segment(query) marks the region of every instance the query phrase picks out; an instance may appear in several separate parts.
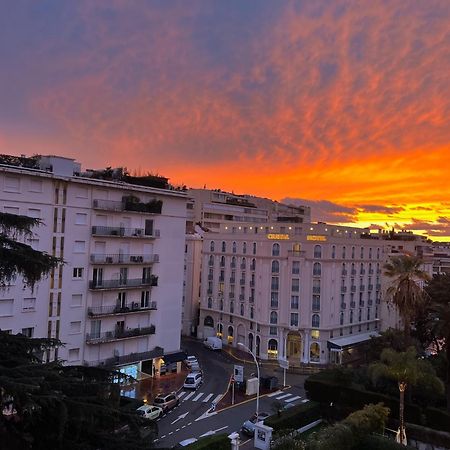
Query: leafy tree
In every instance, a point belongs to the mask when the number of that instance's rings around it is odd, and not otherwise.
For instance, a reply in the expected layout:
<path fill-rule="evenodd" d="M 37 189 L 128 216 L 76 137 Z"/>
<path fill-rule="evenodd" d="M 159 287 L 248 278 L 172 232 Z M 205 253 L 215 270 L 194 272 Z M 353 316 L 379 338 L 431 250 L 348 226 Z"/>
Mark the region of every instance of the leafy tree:
<path fill-rule="evenodd" d="M 46 275 L 62 261 L 59 259 L 45 253 L 35 250 L 30 246 L 20 241 L 33 235 L 33 227 L 43 224 L 40 220 L 26 216 L 4 213 L 0 213 L 0 288 L 4 288 L 19 275 L 21 275 L 26 286 L 33 288 L 36 282 Z"/>
<path fill-rule="evenodd" d="M 361 410 L 355 411 L 342 421 L 342 423 L 350 427 L 355 435 L 360 439 L 369 434 L 376 433 L 383 434 L 387 419 L 391 410 L 380 403 L 377 404 L 371 404 L 367 405 Z"/>
<path fill-rule="evenodd" d="M 425 288 L 430 300 L 428 304 L 428 315 L 430 328 L 434 337 L 433 342 L 437 351 L 444 350 L 446 357 L 446 373 L 447 409 L 450 410 L 450 273 L 435 275 Z"/>
<path fill-rule="evenodd" d="M 442 383 L 434 374 L 430 364 L 426 361 L 422 359 L 417 359 L 417 354 L 414 347 L 409 347 L 406 352 L 397 352 L 388 348 L 382 352 L 380 361 L 374 363 L 369 366 L 369 371 L 373 384 L 376 385 L 380 379 L 385 378 L 391 379 L 397 382 L 400 396 L 400 405 L 399 414 L 400 424 L 397 439 L 397 441 L 405 445 L 407 443 L 406 438 L 404 420 L 404 396 L 408 385 L 415 385 L 421 382 L 433 382 L 437 390 L 443 391 L 443 387 Z"/>
<path fill-rule="evenodd" d="M 307 445 L 307 450 L 347 450 L 352 449 L 356 442 L 351 427 L 342 423 L 338 423 L 330 427 L 326 427 L 318 432 L 314 433 L 309 437 Z"/>
<path fill-rule="evenodd" d="M 428 274 L 421 269 L 422 260 L 417 257 L 409 255 L 400 255 L 391 257 L 389 262 L 384 265 L 384 274 L 391 279 L 391 284 L 387 290 L 388 301 L 397 308 L 402 319 L 404 328 L 404 332 L 406 336 L 410 336 L 411 323 L 423 310 L 425 299 L 424 292 L 417 282 L 421 281 L 425 281 L 429 279 Z"/>
<path fill-rule="evenodd" d="M 298 437 L 294 433 L 292 434 L 285 435 L 276 440 L 274 444 L 271 447 L 272 450 L 305 450 L 305 443 Z"/>
<path fill-rule="evenodd" d="M 73 366 L 63 366 L 60 362 L 40 363 L 42 352 L 59 345 L 58 341 L 46 339 L 31 339 L 21 335 L 11 335 L 0 331 L 0 404 L 2 411 L 0 418 L 0 442 L 8 442 L 8 448 L 12 450 L 31 449 L 35 450 L 54 449 L 75 450 L 119 449 L 146 449 L 151 448 L 152 439 L 141 439 L 142 420 L 132 411 L 126 414 L 119 407 L 119 383 L 122 374 L 95 367 Z"/>
<path fill-rule="evenodd" d="M 369 356 L 369 360 L 379 360 L 382 352 L 385 348 L 390 348 L 399 352 L 406 351 L 408 347 L 414 345 L 418 352 L 422 350 L 420 343 L 406 335 L 403 330 L 388 328 L 387 330 L 380 332 L 380 335 L 371 337 L 367 344 L 367 351 Z"/>

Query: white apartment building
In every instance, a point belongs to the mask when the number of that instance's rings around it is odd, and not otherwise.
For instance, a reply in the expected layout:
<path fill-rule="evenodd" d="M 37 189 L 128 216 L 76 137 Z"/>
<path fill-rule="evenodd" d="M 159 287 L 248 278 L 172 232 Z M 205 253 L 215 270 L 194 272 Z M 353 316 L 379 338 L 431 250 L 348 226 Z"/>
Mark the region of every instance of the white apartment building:
<path fill-rule="evenodd" d="M 20 277 L 6 290 L 0 291 L 0 328 L 15 333 L 21 332 L 29 336 L 57 338 L 65 344 L 53 354 L 46 354 L 48 361 L 58 357 L 70 364 L 105 365 L 118 367 L 136 377 L 141 371 L 152 375 L 157 372 L 164 356 L 165 362 L 177 362 L 180 345 L 180 324 L 182 309 L 183 258 L 184 254 L 186 213 L 186 194 L 180 191 L 130 184 L 123 181 L 111 181 L 80 175 L 80 166 L 71 159 L 54 156 L 35 158 L 0 158 L 0 211 L 40 218 L 44 224 L 36 228 L 34 238 L 29 242 L 34 248 L 62 258 L 65 262 L 37 285 L 34 290 L 24 289 Z"/>
<path fill-rule="evenodd" d="M 224 343 L 234 346 L 241 342 L 246 345 L 261 359 L 288 359 L 291 365 L 303 363 L 338 363 L 351 358 L 355 346 L 388 327 L 398 325 L 399 318 L 394 311 L 388 311 L 382 299 L 383 287 L 382 268 L 389 254 L 406 251 L 415 251 L 416 242 L 388 240 L 388 235 L 370 235 L 367 229 L 342 227 L 320 223 L 316 224 L 279 223 L 275 222 L 261 225 L 250 223 L 223 224 L 217 233 L 206 233 L 204 237 L 199 337 L 215 335 L 222 337 Z"/>

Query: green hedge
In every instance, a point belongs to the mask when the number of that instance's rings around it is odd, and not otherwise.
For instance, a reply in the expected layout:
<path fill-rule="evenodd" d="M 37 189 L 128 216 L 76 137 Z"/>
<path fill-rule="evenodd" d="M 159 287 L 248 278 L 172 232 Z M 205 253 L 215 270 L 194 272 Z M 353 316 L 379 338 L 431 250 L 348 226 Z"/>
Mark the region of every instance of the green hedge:
<path fill-rule="evenodd" d="M 320 407 L 319 403 L 310 401 L 288 409 L 282 412 L 279 418 L 277 415 L 271 416 L 265 420 L 265 424 L 273 428 L 275 431 L 283 429 L 298 429 L 321 418 Z"/>
<path fill-rule="evenodd" d="M 226 434 L 220 434 L 218 435 L 214 435 L 201 438 L 196 442 L 188 446 L 189 450 L 205 450 L 213 448 L 215 450 L 230 450 L 231 446 L 231 442 Z"/>
<path fill-rule="evenodd" d="M 341 385 L 322 378 L 311 376 L 305 382 L 305 389 L 310 399 L 319 402 L 328 404 L 332 402 L 337 404 L 351 406 L 357 409 L 361 409 L 367 404 L 371 403 L 376 404 L 381 402 L 391 410 L 390 416 L 398 419 L 399 409 L 399 399 L 375 392 L 365 390 L 361 388 Z M 421 408 L 417 405 L 405 404 L 405 420 L 409 422 L 421 424 L 422 420 Z"/>
<path fill-rule="evenodd" d="M 413 450 L 415 447 L 401 445 L 393 440 L 383 436 L 377 435 L 370 435 L 365 437 L 358 443 L 358 448 L 366 450 Z"/>
<path fill-rule="evenodd" d="M 450 430 L 450 412 L 445 410 L 429 407 L 425 411 L 427 425 L 435 429 L 444 431 L 449 432 Z"/>

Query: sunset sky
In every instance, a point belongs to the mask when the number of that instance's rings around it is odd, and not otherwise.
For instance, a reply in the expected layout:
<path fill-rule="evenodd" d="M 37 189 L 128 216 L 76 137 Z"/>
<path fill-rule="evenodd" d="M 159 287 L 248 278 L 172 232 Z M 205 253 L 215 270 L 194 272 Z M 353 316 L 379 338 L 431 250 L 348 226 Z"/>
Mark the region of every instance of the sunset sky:
<path fill-rule="evenodd" d="M 450 0 L 345 1 L 335 0 L 286 1 L 282 0 L 133 0 L 47 1 L 3 0 L 0 4 L 0 154 L 56 154 L 76 158 L 86 169 L 118 165 L 168 176 L 173 184 L 223 189 L 313 206 L 313 220 L 362 225 L 396 226 L 427 233 L 432 239 L 450 241 Z"/>

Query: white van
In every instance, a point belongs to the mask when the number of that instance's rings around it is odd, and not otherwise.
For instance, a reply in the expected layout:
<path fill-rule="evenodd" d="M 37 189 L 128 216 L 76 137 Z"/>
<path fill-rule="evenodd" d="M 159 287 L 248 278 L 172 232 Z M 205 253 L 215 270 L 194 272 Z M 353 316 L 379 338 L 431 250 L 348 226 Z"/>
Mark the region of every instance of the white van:
<path fill-rule="evenodd" d="M 204 346 L 212 350 L 221 350 L 222 348 L 222 342 L 220 338 L 216 337 L 209 337 L 204 340 Z"/>

